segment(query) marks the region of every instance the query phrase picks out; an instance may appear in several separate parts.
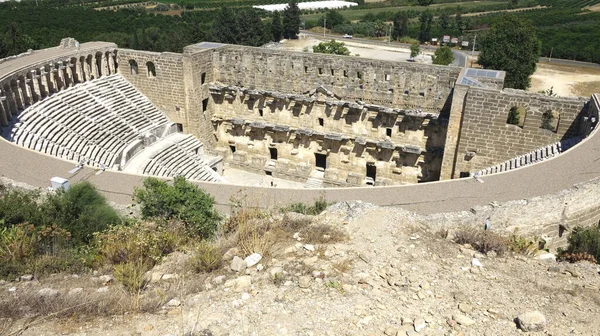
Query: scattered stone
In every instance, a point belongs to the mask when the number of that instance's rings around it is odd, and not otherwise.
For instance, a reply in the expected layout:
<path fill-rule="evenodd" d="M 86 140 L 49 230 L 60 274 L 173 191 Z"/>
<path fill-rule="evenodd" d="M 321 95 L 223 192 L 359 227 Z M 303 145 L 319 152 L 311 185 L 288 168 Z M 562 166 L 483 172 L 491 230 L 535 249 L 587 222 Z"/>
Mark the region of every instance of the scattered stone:
<path fill-rule="evenodd" d="M 283 275 L 284 272 L 282 267 L 274 267 L 269 270 L 270 277 L 274 278 L 278 276 Z"/>
<path fill-rule="evenodd" d="M 100 282 L 104 285 L 109 285 L 107 284 L 111 283 L 115 281 L 115 278 L 111 275 L 103 275 L 98 278 Z"/>
<path fill-rule="evenodd" d="M 256 267 L 256 270 L 259 271 L 259 272 L 264 270 L 264 266 L 262 264 L 258 264 Z"/>
<path fill-rule="evenodd" d="M 167 280 L 178 279 L 179 277 L 179 275 L 177 274 L 164 274 L 161 279 L 163 280 Z"/>
<path fill-rule="evenodd" d="M 452 316 L 452 319 L 456 321 L 459 324 L 465 326 L 469 326 L 475 324 L 475 321 L 468 317 L 464 315 L 458 314 L 456 314 Z"/>
<path fill-rule="evenodd" d="M 174 298 L 169 301 L 168 301 L 166 305 L 169 307 L 179 307 L 181 305 L 181 301 L 175 298 Z"/>
<path fill-rule="evenodd" d="M 427 325 L 424 319 L 422 318 L 416 318 L 414 321 L 413 326 L 414 324 L 414 330 L 417 332 L 419 332 L 424 329 Z"/>
<path fill-rule="evenodd" d="M 108 293 L 109 289 L 108 287 L 102 287 L 100 288 L 99 288 L 95 291 L 98 293 Z"/>
<path fill-rule="evenodd" d="M 470 313 L 472 310 L 472 306 L 468 304 L 464 303 L 460 303 L 458 307 L 461 312 L 464 313 Z"/>
<path fill-rule="evenodd" d="M 536 257 L 540 260 L 556 260 L 556 255 L 551 253 L 543 253 Z"/>
<path fill-rule="evenodd" d="M 314 245 L 310 244 L 304 244 L 303 247 L 305 249 L 312 252 L 316 250 L 315 249 Z"/>
<path fill-rule="evenodd" d="M 83 292 L 83 288 L 73 288 L 66 294 L 69 296 L 81 294 Z"/>
<path fill-rule="evenodd" d="M 301 276 L 299 279 L 299 287 L 302 288 L 309 288 L 310 286 L 311 277 L 307 276 Z"/>
<path fill-rule="evenodd" d="M 398 329 L 394 327 L 389 327 L 385 329 L 384 334 L 387 336 L 394 336 L 398 335 Z"/>
<path fill-rule="evenodd" d="M 58 290 L 53 289 L 49 288 L 41 288 L 37 293 L 38 296 L 41 297 L 53 297 L 58 296 L 59 293 Z"/>
<path fill-rule="evenodd" d="M 495 251 L 491 250 L 487 252 L 486 255 L 488 257 L 493 258 L 497 256 L 497 253 Z"/>
<path fill-rule="evenodd" d="M 247 300 L 251 298 L 249 297 L 251 297 L 249 293 L 245 292 L 243 294 L 242 292 L 241 299 L 243 300 Z"/>
<path fill-rule="evenodd" d="M 163 276 L 163 273 L 157 272 L 152 272 L 150 275 L 150 281 L 151 283 L 155 283 L 161 280 Z"/>
<path fill-rule="evenodd" d="M 253 253 L 245 258 L 244 260 L 246 263 L 246 267 L 251 267 L 257 264 L 262 259 L 262 255 L 261 255 L 257 253 Z M 235 260 L 235 257 L 234 258 Z"/>
<path fill-rule="evenodd" d="M 225 282 L 224 286 L 228 288 L 233 288 L 233 290 L 237 292 L 241 292 L 250 290 L 252 282 L 252 281 L 251 277 L 246 275 L 247 276 L 241 276 L 237 278 L 228 280 Z"/>
<path fill-rule="evenodd" d="M 483 263 L 482 265 L 481 263 L 477 258 L 473 258 L 471 264 L 473 265 L 471 266 L 478 267 L 483 267 Z"/>
<path fill-rule="evenodd" d="M 548 271 L 551 272 L 560 272 L 560 267 L 556 266 L 550 266 L 549 268 L 548 266 Z"/>
<path fill-rule="evenodd" d="M 239 272 L 244 271 L 247 267 L 247 265 L 246 261 L 237 256 L 235 256 L 232 261 L 230 267 L 232 271 Z"/>
<path fill-rule="evenodd" d="M 451 319 L 448 319 L 446 322 L 448 325 L 449 326 L 452 328 L 454 328 L 456 325 L 457 324 L 455 320 Z"/>
<path fill-rule="evenodd" d="M 223 261 L 231 261 L 235 256 L 240 254 L 240 252 L 238 248 L 234 247 L 232 248 L 231 248 L 227 251 L 225 253 L 222 258 Z"/>
<path fill-rule="evenodd" d="M 218 284 L 220 284 L 224 283 L 225 276 L 221 275 L 219 276 L 218 276 L 213 279 L 213 283 Z"/>
<path fill-rule="evenodd" d="M 7 290 L 10 292 L 15 292 L 16 291 L 16 287 L 12 286 L 14 287 L 11 287 Z"/>
<path fill-rule="evenodd" d="M 20 281 L 32 281 L 34 278 L 35 277 L 31 274 L 28 274 L 20 276 Z"/>
<path fill-rule="evenodd" d="M 517 317 L 517 321 L 518 327 L 522 330 L 527 332 L 530 331 L 539 331 L 543 330 L 547 322 L 545 316 L 541 312 L 537 311 L 530 311 L 521 314 Z"/>
<path fill-rule="evenodd" d="M 284 250 L 284 254 L 291 254 L 296 252 L 297 250 L 298 249 L 294 246 L 291 246 L 289 247 Z"/>

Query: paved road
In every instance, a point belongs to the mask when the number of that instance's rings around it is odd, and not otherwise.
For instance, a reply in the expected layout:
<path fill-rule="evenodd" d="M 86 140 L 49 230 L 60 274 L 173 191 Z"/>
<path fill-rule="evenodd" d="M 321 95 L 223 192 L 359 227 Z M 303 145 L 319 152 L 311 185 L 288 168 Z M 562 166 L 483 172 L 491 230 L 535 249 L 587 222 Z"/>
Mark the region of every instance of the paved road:
<path fill-rule="evenodd" d="M 483 184 L 471 178 L 447 181 L 401 186 L 321 189 L 296 189 L 249 187 L 236 185 L 213 183 L 197 183 L 214 196 L 221 210 L 226 210 L 232 196 L 245 199 L 249 205 L 265 207 L 283 205 L 295 202 L 310 202 L 320 197 L 324 197 L 329 201 L 352 200 L 360 200 L 386 206 L 398 206 L 424 214 L 468 210 L 473 206 L 487 204 L 493 201 L 502 202 L 551 194 L 600 176 L 600 138 L 595 131 L 593 135 L 565 153 L 551 160 L 509 172 L 482 177 Z M 143 176 L 108 171 L 96 176 L 92 168 L 86 168 L 71 177 L 68 172 L 76 164 L 17 146 L 0 137 L 0 175 L 36 186 L 44 188 L 49 186 L 49 180 L 55 176 L 69 178 L 71 182 L 88 181 L 95 184 L 111 201 L 124 204 L 130 203 L 134 187 L 142 185 Z M 0 78 L 7 74 L 0 72 Z"/>

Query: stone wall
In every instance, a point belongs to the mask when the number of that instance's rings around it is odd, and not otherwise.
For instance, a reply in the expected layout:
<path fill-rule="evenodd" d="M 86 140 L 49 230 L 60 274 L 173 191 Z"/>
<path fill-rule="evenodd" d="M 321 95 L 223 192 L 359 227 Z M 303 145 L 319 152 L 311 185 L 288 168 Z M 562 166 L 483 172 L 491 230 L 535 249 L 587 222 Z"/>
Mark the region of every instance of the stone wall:
<path fill-rule="evenodd" d="M 508 90 L 500 91 L 470 87 L 465 99 L 464 104 L 460 135 L 456 157 L 453 178 L 459 177 L 461 172 L 466 173 L 494 165 L 519 155 L 570 137 L 578 136 L 580 132 L 580 114 L 585 107 L 588 100 L 580 98 L 552 97 L 515 90 Z M 522 107 L 526 111 L 523 127 L 507 124 L 508 113 L 512 107 Z M 558 125 L 555 131 L 542 128 L 542 114 L 547 111 L 551 111 L 557 115 Z"/>
<path fill-rule="evenodd" d="M 186 93 L 184 83 L 184 70 L 183 55 L 174 53 L 162 53 L 132 50 L 128 49 L 119 49 L 118 54 L 119 73 L 130 82 L 147 97 L 164 113 L 173 121 L 183 125 L 184 131 L 189 128 L 187 123 L 188 115 L 186 108 Z M 155 72 L 149 71 L 153 63 Z M 135 66 L 132 62 L 137 63 L 137 71 L 135 71 Z"/>
<path fill-rule="evenodd" d="M 506 236 L 515 233 L 525 237 L 543 239 L 546 243 L 546 247 L 553 249 L 567 246 L 567 238 L 573 228 L 580 226 L 586 227 L 599 225 L 600 217 L 600 200 L 597 196 L 600 192 L 600 179 L 596 178 L 555 194 L 524 200 L 510 201 L 502 204 L 494 203 L 489 205 L 473 207 L 470 212 L 438 214 L 426 216 L 423 220 L 429 226 L 452 230 L 466 226 L 470 226 L 483 230 L 485 219 L 489 217 L 492 224 L 492 230 Z"/>
<path fill-rule="evenodd" d="M 315 89 L 320 84 L 344 100 L 357 100 L 399 108 L 420 108 L 426 111 L 438 112 L 443 108 L 462 68 L 399 62 L 373 60 L 353 57 L 284 51 L 229 45 L 214 50 L 213 61 L 215 72 L 215 80 L 225 84 L 257 89 L 269 90 L 300 94 Z"/>

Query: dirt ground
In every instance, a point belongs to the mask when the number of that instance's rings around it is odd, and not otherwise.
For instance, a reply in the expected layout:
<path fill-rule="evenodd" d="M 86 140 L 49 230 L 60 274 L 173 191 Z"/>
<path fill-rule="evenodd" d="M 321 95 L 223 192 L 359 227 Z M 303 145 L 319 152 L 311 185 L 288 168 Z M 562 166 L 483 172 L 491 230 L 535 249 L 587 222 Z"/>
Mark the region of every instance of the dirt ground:
<path fill-rule="evenodd" d="M 587 97 L 594 93 L 600 93 L 600 68 L 583 67 L 555 64 L 545 62 L 538 63 L 536 72 L 532 76 L 531 86 L 529 91 L 536 92 L 552 88 L 555 93 L 560 96 L 580 96 Z"/>
<path fill-rule="evenodd" d="M 410 61 L 410 50 L 406 48 L 402 48 L 380 45 L 363 44 L 347 39 L 342 40 L 338 39 L 338 41 L 344 42 L 349 50 L 352 56 L 358 56 L 364 58 L 392 61 Z M 303 51 L 304 48 L 308 48 L 309 52 L 312 52 L 312 46 L 331 38 L 327 37 L 324 39 L 316 39 L 312 37 L 305 37 L 297 40 L 285 40 L 277 46 L 285 50 L 296 51 Z M 432 62 L 430 53 L 426 52 L 416 58 L 416 62 L 420 63 L 431 64 Z"/>

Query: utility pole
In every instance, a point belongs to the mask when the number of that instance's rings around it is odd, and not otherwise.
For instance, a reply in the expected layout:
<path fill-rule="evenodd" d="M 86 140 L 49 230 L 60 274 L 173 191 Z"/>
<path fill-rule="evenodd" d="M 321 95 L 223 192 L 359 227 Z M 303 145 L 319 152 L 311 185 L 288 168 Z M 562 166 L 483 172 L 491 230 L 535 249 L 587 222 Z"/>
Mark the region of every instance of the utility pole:
<path fill-rule="evenodd" d="M 388 25 L 388 44 L 392 43 L 391 42 L 391 25 Z"/>
<path fill-rule="evenodd" d="M 471 55 L 473 56 L 475 51 L 476 37 L 477 37 L 476 33 L 474 39 L 473 44 L 472 53 Z"/>
<path fill-rule="evenodd" d="M 323 37 L 325 37 L 326 31 L 326 18 L 324 18 L 324 24 L 323 28 L 324 26 Z"/>
<path fill-rule="evenodd" d="M 553 48 L 552 46 L 549 58 L 549 62 L 551 62 L 553 50 Z"/>

